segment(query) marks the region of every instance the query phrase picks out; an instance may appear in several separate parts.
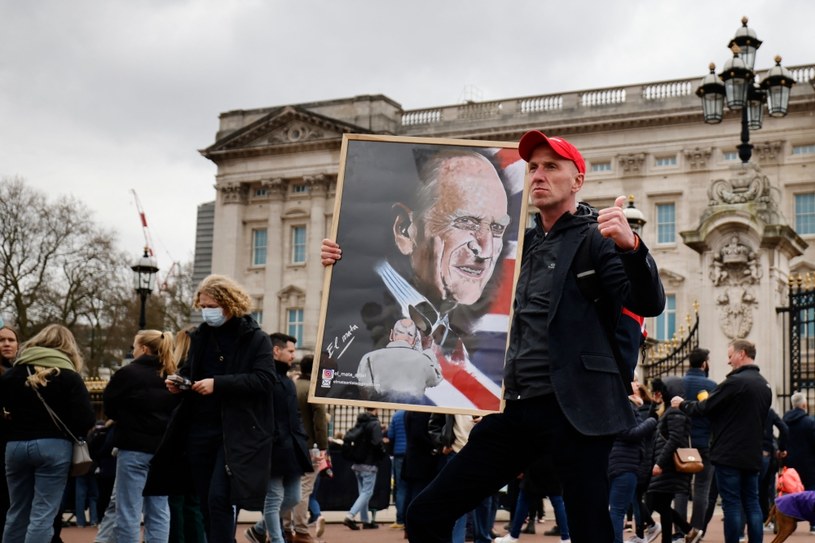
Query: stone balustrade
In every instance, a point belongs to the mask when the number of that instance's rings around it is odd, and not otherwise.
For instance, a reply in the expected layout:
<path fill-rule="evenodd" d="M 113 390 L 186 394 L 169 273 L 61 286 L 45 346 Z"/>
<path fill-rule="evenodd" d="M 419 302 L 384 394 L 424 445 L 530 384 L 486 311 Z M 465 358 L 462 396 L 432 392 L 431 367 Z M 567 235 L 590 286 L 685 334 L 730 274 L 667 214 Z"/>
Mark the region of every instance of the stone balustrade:
<path fill-rule="evenodd" d="M 691 79 L 657 82 L 603 89 L 595 89 L 565 93 L 504 99 L 495 101 L 475 102 L 415 110 L 404 111 L 401 120 L 401 127 L 410 133 L 410 127 L 421 127 L 425 132 L 430 125 L 463 122 L 494 121 L 498 119 L 564 112 L 589 115 L 593 112 L 615 107 L 625 106 L 646 110 L 663 107 L 668 100 L 682 100 L 685 104 L 690 100 L 696 100 L 695 93 L 702 75 Z M 787 67 L 798 84 L 793 89 L 792 98 L 813 93 L 811 83 L 815 78 L 815 64 Z M 767 71 L 758 73 L 759 80 Z"/>

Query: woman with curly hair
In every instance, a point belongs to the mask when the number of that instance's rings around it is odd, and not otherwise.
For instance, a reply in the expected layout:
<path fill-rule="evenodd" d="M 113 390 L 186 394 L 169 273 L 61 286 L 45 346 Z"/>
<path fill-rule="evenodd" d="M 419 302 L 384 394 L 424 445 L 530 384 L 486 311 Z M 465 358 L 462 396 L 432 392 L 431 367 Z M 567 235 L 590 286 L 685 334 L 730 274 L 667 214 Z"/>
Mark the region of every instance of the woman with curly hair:
<path fill-rule="evenodd" d="M 208 543 L 233 543 L 235 533 L 234 507 L 262 511 L 270 472 L 273 427 L 272 387 L 277 379 L 274 367 L 271 340 L 250 315 L 251 299 L 244 289 L 229 277 L 212 275 L 203 280 L 195 295 L 194 306 L 201 309 L 203 323 L 190 334 L 190 345 L 186 361 L 175 375 L 165 381 L 168 390 L 182 398 L 152 464 L 146 493 L 158 495 L 179 495 L 194 490 L 200 498 Z"/>
<path fill-rule="evenodd" d="M 29 543 L 50 541 L 53 534 L 53 521 L 59 510 L 62 497 L 68 479 L 73 449 L 72 439 L 51 416 L 43 403 L 47 404 L 73 435 L 84 437 L 94 424 L 95 418 L 87 388 L 78 372 L 82 367 L 82 358 L 72 333 L 63 326 L 51 323 L 23 345 L 13 367 L 5 372 L 0 380 L 0 405 L 8 414 L 8 442 L 6 448 L 6 471 L 9 489 L 10 503 L 3 539 L 7 543 Z"/>

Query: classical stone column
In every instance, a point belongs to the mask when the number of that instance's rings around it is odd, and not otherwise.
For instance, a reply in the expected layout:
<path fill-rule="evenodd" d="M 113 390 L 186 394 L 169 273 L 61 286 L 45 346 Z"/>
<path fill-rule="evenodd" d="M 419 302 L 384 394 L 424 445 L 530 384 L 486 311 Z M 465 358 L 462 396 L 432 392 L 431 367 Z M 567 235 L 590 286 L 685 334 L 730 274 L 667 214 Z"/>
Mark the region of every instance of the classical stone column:
<path fill-rule="evenodd" d="M 320 261 L 320 245 L 327 232 L 326 223 L 326 210 L 328 190 L 331 182 L 331 177 L 322 174 L 314 176 L 309 176 L 304 179 L 309 189 L 311 206 L 308 230 L 307 251 L 307 290 L 304 307 L 304 334 L 303 343 L 309 348 L 313 348 L 316 344 L 316 339 L 320 314 L 321 302 L 321 296 L 323 285 L 324 269 Z"/>
<path fill-rule="evenodd" d="M 212 262 L 212 272 L 240 278 L 238 271 L 242 257 L 240 250 L 242 237 L 242 218 L 244 213 L 248 195 L 248 185 L 237 182 L 218 182 L 215 187 L 217 194 L 217 201 L 215 209 L 213 236 L 213 255 L 218 255 L 218 259 Z"/>
<path fill-rule="evenodd" d="M 267 232 L 268 254 L 264 281 L 265 289 L 263 301 L 264 330 L 271 332 L 282 331 L 280 319 L 281 311 L 275 294 L 283 287 L 283 272 L 287 256 L 282 249 L 285 245 L 282 216 L 286 190 L 286 185 L 281 177 L 262 181 L 261 186 L 268 190 L 268 211 Z"/>

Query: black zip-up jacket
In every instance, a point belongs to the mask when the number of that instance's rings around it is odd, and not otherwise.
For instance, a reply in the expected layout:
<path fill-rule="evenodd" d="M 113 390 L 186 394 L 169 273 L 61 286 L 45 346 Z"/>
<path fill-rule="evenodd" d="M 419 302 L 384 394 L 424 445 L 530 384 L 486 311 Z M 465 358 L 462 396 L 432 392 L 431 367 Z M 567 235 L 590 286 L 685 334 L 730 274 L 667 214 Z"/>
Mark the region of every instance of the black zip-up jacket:
<path fill-rule="evenodd" d="M 114 446 L 124 450 L 155 453 L 167 427 L 173 409 L 177 406 L 179 399 L 167 390 L 163 377 L 159 373 L 162 364 L 156 356 L 144 355 L 114 373 L 103 394 L 104 410 L 107 417 L 116 421 L 117 428 L 114 437 Z"/>
<path fill-rule="evenodd" d="M 581 202 L 575 214 L 565 213 L 548 233 L 544 233 L 540 218 L 536 217 L 536 226 L 527 230 L 524 240 L 521 269 L 515 295 L 513 323 L 504 372 L 505 400 L 512 401 L 553 393 L 566 417 L 579 432 L 586 435 L 614 435 L 635 423 L 628 403 L 629 384 L 621 375 L 609 338 L 609 330 L 613 331 L 623 306 L 643 317 L 660 315 L 664 307 L 665 298 L 657 267 L 643 241 L 634 251 L 620 252 L 611 240 L 603 237 L 590 223 L 597 222 L 592 208 Z M 579 246 L 587 235 L 592 235 L 592 260 L 602 286 L 603 300 L 609 325 L 605 329 L 596 305 L 584 296 L 571 269 Z M 586 391 L 595 392 L 590 402 L 585 400 Z"/>
<path fill-rule="evenodd" d="M 711 422 L 710 460 L 715 465 L 721 465 L 744 470 L 760 471 L 762 463 L 762 446 L 764 427 L 772 399 L 772 392 L 769 385 L 760 373 L 757 365 L 749 364 L 734 370 L 728 374 L 726 379 L 716 387 L 706 400 L 700 402 L 692 401 L 684 401 L 680 406 L 683 412 L 692 416 L 700 415 L 707 416 Z"/>

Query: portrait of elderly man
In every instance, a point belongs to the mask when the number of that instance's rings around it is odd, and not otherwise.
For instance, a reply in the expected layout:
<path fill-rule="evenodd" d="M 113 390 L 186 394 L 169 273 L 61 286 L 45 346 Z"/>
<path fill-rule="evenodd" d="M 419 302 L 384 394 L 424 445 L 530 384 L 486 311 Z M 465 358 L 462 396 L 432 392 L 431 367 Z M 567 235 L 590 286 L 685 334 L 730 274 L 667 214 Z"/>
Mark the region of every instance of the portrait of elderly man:
<path fill-rule="evenodd" d="M 513 172 L 512 164 L 519 159 L 514 150 L 433 145 L 410 145 L 378 142 L 378 153 L 360 151 L 356 159 L 350 146 L 344 183 L 337 244 L 342 246 L 344 261 L 333 270 L 323 344 L 340 366 L 330 383 L 323 379 L 316 384 L 318 395 L 365 400 L 364 391 L 352 389 L 356 378 L 357 388 L 365 388 L 358 377 L 369 378 L 359 365 L 365 354 L 386 348 L 394 322 L 409 318 L 415 324 L 423 350 L 435 358 L 443 377 L 437 386 L 427 387 L 421 396 L 397 396 L 412 403 L 482 410 L 498 409 L 500 401 L 500 387 L 512 275 L 517 239 L 523 171 Z M 388 179 L 370 178 L 375 172 L 387 172 Z M 507 303 L 502 307 L 495 301 L 503 296 Z"/>

